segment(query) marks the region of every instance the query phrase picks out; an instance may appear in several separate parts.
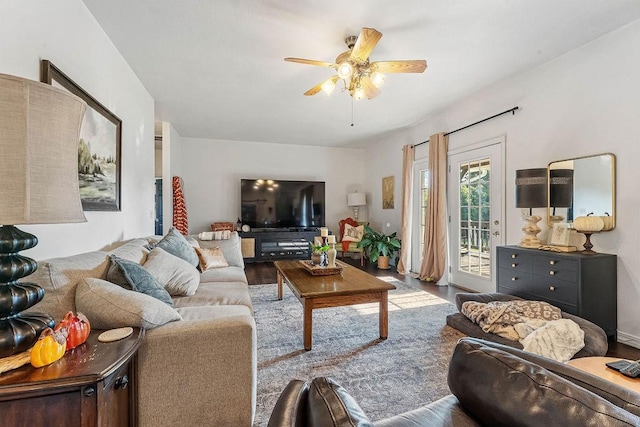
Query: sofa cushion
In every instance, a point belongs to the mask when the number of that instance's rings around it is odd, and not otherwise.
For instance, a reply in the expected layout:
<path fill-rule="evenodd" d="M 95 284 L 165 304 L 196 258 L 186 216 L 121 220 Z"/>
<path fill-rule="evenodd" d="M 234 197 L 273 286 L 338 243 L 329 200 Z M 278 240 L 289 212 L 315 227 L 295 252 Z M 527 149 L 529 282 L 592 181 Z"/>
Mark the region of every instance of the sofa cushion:
<path fill-rule="evenodd" d="M 180 314 L 171 307 L 155 298 L 145 294 L 127 290 L 115 284 L 100 279 L 86 278 L 78 284 L 75 294 L 75 301 L 77 309 L 86 315 L 94 329 L 109 329 L 129 326 L 150 329 L 160 326 L 172 321 L 181 320 Z"/>
<path fill-rule="evenodd" d="M 267 427 L 278 427 L 282 426 L 293 427 L 306 427 L 305 418 L 307 411 L 307 401 L 309 386 L 305 381 L 293 379 L 289 382 L 279 397 L 271 414 Z"/>
<path fill-rule="evenodd" d="M 76 311 L 75 302 L 75 292 L 77 284 L 83 279 L 88 277 L 99 278 L 105 278 L 109 262 L 105 252 L 96 251 L 60 258 L 39 261 L 37 270 L 30 275 L 23 278 L 19 282 L 30 282 L 40 285 L 45 291 L 45 295 L 42 301 L 24 312 L 42 312 L 51 315 L 56 322 L 61 320 L 68 311 Z"/>
<path fill-rule="evenodd" d="M 200 276 L 200 283 L 219 282 L 240 282 L 247 283 L 247 279 L 244 270 L 244 268 L 232 266 L 228 266 L 230 267 L 215 269 L 211 269 L 203 272 Z"/>
<path fill-rule="evenodd" d="M 146 261 L 143 266 L 171 296 L 175 296 L 182 295 L 189 296 L 194 294 L 200 282 L 200 273 L 191 265 L 182 259 L 172 255 L 165 251 L 159 247 L 155 247 L 149 254 Z"/>
<path fill-rule="evenodd" d="M 144 238 L 137 238 L 125 242 L 119 246 L 116 247 L 108 252 L 109 255 L 115 255 L 121 258 L 140 264 L 144 263 L 149 252 L 146 246 L 148 244 L 148 240 Z"/>
<path fill-rule="evenodd" d="M 374 423 L 376 427 L 449 427 L 453 426 L 476 427 L 481 426 L 462 406 L 458 400 L 454 395 L 449 395 L 421 407 Z"/>
<path fill-rule="evenodd" d="M 226 282 L 222 283 L 201 283 L 193 296 L 185 297 L 178 296 L 173 298 L 175 308 L 182 307 L 206 306 L 217 305 L 242 305 L 248 307 L 251 311 L 253 309 L 247 284 L 242 282 Z"/>
<path fill-rule="evenodd" d="M 243 305 L 214 305 L 212 306 L 179 307 L 175 309 L 181 316 L 184 321 L 212 319 L 225 318 L 236 316 L 251 316 L 252 314 L 250 309 Z"/>
<path fill-rule="evenodd" d="M 617 406 L 622 408 L 640 417 L 640 405 L 638 402 L 638 395 L 629 389 L 599 377 L 594 376 L 582 370 L 565 363 L 560 363 L 548 358 L 508 346 L 477 339 L 468 338 L 464 341 L 492 347 L 511 354 L 548 370 L 553 373 L 562 377 L 602 397 Z"/>
<path fill-rule="evenodd" d="M 169 294 L 155 279 L 151 274 L 140 265 L 134 262 L 122 259 L 114 255 L 110 255 L 111 261 L 119 267 L 133 290 L 137 292 L 143 293 L 153 297 L 173 307 L 173 303 Z"/>
<path fill-rule="evenodd" d="M 200 270 L 203 272 L 208 270 L 217 268 L 228 267 L 229 265 L 224 257 L 223 253 L 219 247 L 212 248 L 195 248 L 195 250 L 199 259 L 200 266 Z"/>
<path fill-rule="evenodd" d="M 483 425 L 510 425 L 529 426 L 554 425 L 559 420 L 563 420 L 562 425 L 566 427 L 592 425 L 640 425 L 640 418 L 614 405 L 608 401 L 580 387 L 540 366 L 489 345 L 485 345 L 481 340 L 461 339 L 456 346 L 449 366 L 448 379 L 449 388 L 468 412 Z M 489 391 L 500 391 L 498 394 Z"/>
<path fill-rule="evenodd" d="M 110 260 L 110 261 L 106 276 L 106 280 L 110 282 L 118 285 L 128 290 L 133 290 L 132 286 L 126 277 L 123 270 L 117 263 Z"/>
<path fill-rule="evenodd" d="M 340 426 L 363 427 L 373 427 L 372 423 L 361 408 L 345 389 L 330 378 L 324 377 L 313 378 L 307 394 L 307 422 L 309 426 Z"/>
<path fill-rule="evenodd" d="M 244 261 L 242 257 L 241 240 L 237 232 L 232 232 L 229 239 L 225 240 L 220 240 L 210 241 L 197 239 L 198 243 L 201 248 L 206 248 L 219 247 L 221 250 L 226 260 L 229 265 L 244 268 Z"/>
<path fill-rule="evenodd" d="M 166 235 L 158 242 L 154 244 L 150 243 L 147 247 L 152 250 L 155 247 L 159 247 L 167 252 L 184 260 L 195 267 L 199 267 L 199 261 L 194 248 L 178 230 L 173 227 L 171 227 Z"/>

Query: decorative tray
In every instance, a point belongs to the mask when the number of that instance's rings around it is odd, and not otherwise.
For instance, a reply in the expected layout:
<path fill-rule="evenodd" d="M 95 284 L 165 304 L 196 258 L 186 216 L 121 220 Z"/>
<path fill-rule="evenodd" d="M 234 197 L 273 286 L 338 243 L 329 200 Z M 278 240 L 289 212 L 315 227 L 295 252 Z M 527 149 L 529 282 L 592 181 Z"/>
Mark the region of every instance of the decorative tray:
<path fill-rule="evenodd" d="M 299 260 L 300 264 L 310 273 L 313 275 L 329 275 L 340 274 L 343 270 L 345 268 L 337 264 L 337 266 L 332 268 L 319 266 L 310 263 L 312 262 L 308 260 Z"/>

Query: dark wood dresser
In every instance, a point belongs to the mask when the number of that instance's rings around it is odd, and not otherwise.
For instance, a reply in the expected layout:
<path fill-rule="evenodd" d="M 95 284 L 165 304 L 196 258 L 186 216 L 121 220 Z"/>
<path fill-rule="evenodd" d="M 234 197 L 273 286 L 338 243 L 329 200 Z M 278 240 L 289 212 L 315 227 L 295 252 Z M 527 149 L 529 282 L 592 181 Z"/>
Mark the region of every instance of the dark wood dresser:
<path fill-rule="evenodd" d="M 125 339 L 109 343 L 100 343 L 97 338 L 102 331 L 92 331 L 86 343 L 66 353 L 62 359 L 48 366 L 36 369 L 29 364 L 17 369 L 0 374 L 0 424 L 5 427 L 24 426 L 62 426 L 66 427 L 79 426 L 85 427 L 94 426 L 135 426 L 136 419 L 135 355 L 144 335 L 144 330 L 134 328 L 133 334 Z"/>
<path fill-rule="evenodd" d="M 514 295 L 527 299 L 546 301 L 566 312 L 584 318 L 602 327 L 608 336 L 615 338 L 617 326 L 617 256 L 609 254 L 583 254 L 579 252 L 567 253 L 550 252 L 513 246 L 502 246 L 497 248 L 497 292 Z"/>

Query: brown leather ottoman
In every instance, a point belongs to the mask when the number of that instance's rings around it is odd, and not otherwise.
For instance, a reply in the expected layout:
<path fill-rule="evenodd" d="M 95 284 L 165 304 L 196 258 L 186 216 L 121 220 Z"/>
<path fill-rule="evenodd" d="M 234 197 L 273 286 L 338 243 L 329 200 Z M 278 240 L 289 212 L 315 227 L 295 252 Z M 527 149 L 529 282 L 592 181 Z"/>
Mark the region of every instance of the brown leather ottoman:
<path fill-rule="evenodd" d="M 606 355 L 608 348 L 608 344 L 606 335 L 603 329 L 588 320 L 563 312 L 561 317 L 575 321 L 585 333 L 584 339 L 585 343 L 585 347 L 575 354 L 573 358 L 597 356 L 602 356 Z M 446 321 L 447 325 L 469 336 L 490 341 L 520 349 L 524 348 L 519 342 L 506 339 L 498 335 L 484 332 L 480 326 L 474 323 L 461 313 L 459 312 L 447 316 Z M 455 299 L 458 310 L 460 310 L 463 303 L 467 301 L 473 301 L 487 303 L 493 301 L 503 301 L 518 300 L 522 298 L 510 295 L 498 293 L 457 293 Z"/>

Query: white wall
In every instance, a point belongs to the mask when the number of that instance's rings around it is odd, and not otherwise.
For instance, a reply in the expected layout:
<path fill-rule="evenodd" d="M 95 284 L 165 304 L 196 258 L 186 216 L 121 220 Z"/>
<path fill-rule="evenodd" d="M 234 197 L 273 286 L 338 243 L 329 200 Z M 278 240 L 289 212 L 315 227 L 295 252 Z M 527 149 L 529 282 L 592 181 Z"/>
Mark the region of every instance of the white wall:
<path fill-rule="evenodd" d="M 381 177 L 393 174 L 399 177 L 401 166 L 401 145 L 425 140 L 433 133 L 452 130 L 516 106 L 521 108 L 515 115 L 506 115 L 450 136 L 449 149 L 456 149 L 506 133 L 506 244 L 515 244 L 519 241 L 522 224 L 519 211 L 515 207 L 513 183 L 516 169 L 544 167 L 551 161 L 612 151 L 617 157 L 617 226 L 613 231 L 596 235 L 592 240 L 596 251 L 618 254 L 618 329 L 621 339 L 636 339 L 635 345 L 640 345 L 640 319 L 637 315 L 637 303 L 640 299 L 640 265 L 637 261 L 640 238 L 640 222 L 636 219 L 640 207 L 640 197 L 636 188 L 640 178 L 638 136 L 640 132 L 640 80 L 636 71 L 640 68 L 640 21 L 636 21 L 536 69 L 491 86 L 452 105 L 444 111 L 410 128 L 376 141 L 368 152 L 367 182 L 373 185 L 366 189 L 379 199 Z M 372 206 L 371 216 L 378 222 L 390 221 L 399 224 L 400 214 L 398 207 L 392 212 L 381 211 L 377 200 Z M 397 188 L 396 199 L 401 194 Z M 546 215 L 542 209 L 537 214 Z"/>
<path fill-rule="evenodd" d="M 215 221 L 230 221 L 235 222 L 240 215 L 240 178 L 265 178 L 299 180 L 326 181 L 326 225 L 336 233 L 339 220 L 353 215 L 353 211 L 347 207 L 347 193 L 357 190 L 364 191 L 364 149 L 352 149 L 300 146 L 294 145 L 183 138 L 181 139 L 182 175 L 189 222 L 190 234 L 209 230 L 210 224 Z M 366 219 L 366 209 L 362 209 L 359 218 Z"/>
<path fill-rule="evenodd" d="M 166 233 L 173 224 L 173 189 L 172 176 L 181 176 L 181 138 L 170 122 L 162 122 L 162 160 L 163 170 L 162 174 L 163 182 L 163 232 Z"/>
<path fill-rule="evenodd" d="M 85 6 L 80 0 L 3 0 L 0 6 L 0 73 L 11 74 L 39 81 L 40 59 L 48 59 L 122 120 L 122 163 L 121 212 L 85 212 L 88 223 L 74 224 L 25 226 L 21 228 L 33 233 L 39 238 L 38 246 L 24 254 L 38 260 L 98 249 L 115 241 L 137 236 L 153 234 L 154 186 L 153 100 Z"/>

